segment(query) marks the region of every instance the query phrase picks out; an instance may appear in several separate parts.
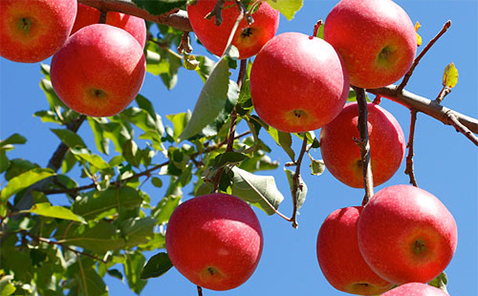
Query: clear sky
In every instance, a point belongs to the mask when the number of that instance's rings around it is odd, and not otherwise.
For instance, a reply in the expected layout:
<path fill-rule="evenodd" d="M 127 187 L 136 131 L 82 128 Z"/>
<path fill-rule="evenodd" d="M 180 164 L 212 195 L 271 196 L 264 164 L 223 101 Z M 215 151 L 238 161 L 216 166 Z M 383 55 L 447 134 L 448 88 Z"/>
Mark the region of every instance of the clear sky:
<path fill-rule="evenodd" d="M 310 175 L 306 160 L 301 172 L 308 187 L 308 195 L 299 217 L 299 229 L 293 229 L 291 225 L 277 216 L 268 216 L 259 210 L 255 210 L 263 227 L 265 242 L 262 258 L 256 271 L 247 283 L 236 289 L 221 293 L 205 290 L 204 295 L 345 295 L 329 285 L 319 270 L 315 248 L 318 229 L 327 215 L 338 208 L 360 204 L 363 196 L 363 190 L 349 188 L 333 178 L 327 171 L 320 177 Z M 419 113 L 415 141 L 415 169 L 419 186 L 437 196 L 448 208 L 455 218 L 458 226 L 458 246 L 455 256 L 446 270 L 449 278 L 449 291 L 451 295 L 478 295 L 477 279 L 478 275 L 478 202 L 478 150 L 471 142 L 452 128 Z M 473 117 L 478 118 L 477 72 L 478 38 L 478 10 L 477 1 L 423 1 L 397 1 L 408 13 L 413 22 L 419 21 L 422 26 L 419 31 L 425 44 L 438 32 L 447 20 L 452 20 L 452 27 L 437 43 L 421 62 L 407 87 L 409 91 L 434 99 L 440 90 L 443 70 L 447 64 L 453 61 L 459 72 L 458 84 L 442 104 Z M 13 133 L 19 133 L 27 137 L 28 142 L 9 153 L 11 157 L 24 157 L 45 166 L 58 143 L 56 136 L 49 130 L 53 125 L 41 123 L 39 119 L 32 117 L 33 113 L 48 107 L 43 93 L 38 86 L 41 78 L 40 64 L 18 64 L 0 58 L 0 138 L 4 139 Z M 181 69 L 177 86 L 171 92 L 166 89 L 159 78 L 148 73 L 141 93 L 152 101 L 165 123 L 169 124 L 165 115 L 184 112 L 186 108 L 193 109 L 201 88 L 202 82 L 197 74 Z M 279 32 L 294 31 L 312 34 L 314 25 L 319 18 L 324 19 L 337 1 L 321 1 L 305 0 L 303 8 L 291 22 L 281 17 Z M 162 277 L 149 280 L 141 295 L 156 296 L 196 295 L 196 287 L 190 283 L 173 268 Z M 384 99 L 381 105 L 396 116 L 408 139 L 409 113 L 408 108 Z M 279 187 L 286 199 L 279 209 L 288 215 L 292 209 L 286 177 L 281 167 L 274 172 L 263 172 L 275 176 Z M 134 295 L 124 283 L 114 278 L 105 276 L 111 295 Z M 376 192 L 386 186 L 409 183 L 403 165 L 390 181 L 376 188 Z M 275 150 L 271 156 L 283 165 L 288 159 L 287 155 L 269 139 L 269 145 Z M 162 190 L 144 187 L 156 203 L 163 195 Z M 86 123 L 80 130 L 80 134 L 92 143 L 92 136 Z M 192 44 L 199 55 L 205 53 L 198 44 Z M 315 158 L 320 158 L 320 151 L 311 151 Z M 247 127 L 240 125 L 238 131 L 244 131 Z M 298 139 L 293 146 L 298 150 Z"/>

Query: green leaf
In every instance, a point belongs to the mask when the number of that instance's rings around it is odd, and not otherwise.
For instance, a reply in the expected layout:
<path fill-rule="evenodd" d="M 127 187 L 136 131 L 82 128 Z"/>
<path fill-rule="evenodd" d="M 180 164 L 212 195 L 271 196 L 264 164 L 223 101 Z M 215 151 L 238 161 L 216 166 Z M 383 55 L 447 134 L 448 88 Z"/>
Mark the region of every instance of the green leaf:
<path fill-rule="evenodd" d="M 146 217 L 144 218 L 132 218 L 122 221 L 119 227 L 121 232 L 121 234 L 126 241 L 126 247 L 131 248 L 141 244 L 145 244 L 154 236 L 153 228 L 157 221 L 151 217 Z"/>
<path fill-rule="evenodd" d="M 55 218 L 74 221 L 82 223 L 86 223 L 82 217 L 75 214 L 69 209 L 61 206 L 54 206 L 47 202 L 40 203 L 34 204 L 30 210 L 26 211 L 31 213 L 40 215 L 42 216 Z"/>
<path fill-rule="evenodd" d="M 289 184 L 291 191 L 291 195 L 293 196 L 295 195 L 297 200 L 297 209 L 300 209 L 304 203 L 307 193 L 307 187 L 303 180 L 301 176 L 299 174 L 299 178 L 297 186 L 297 191 L 294 195 L 293 188 L 293 180 L 295 173 L 294 171 L 288 169 L 284 169 L 286 173 Z"/>
<path fill-rule="evenodd" d="M 168 253 L 160 252 L 150 258 L 146 264 L 141 272 L 141 279 L 146 279 L 158 277 L 164 274 L 172 268 L 173 266 L 167 254 Z"/>
<path fill-rule="evenodd" d="M 1 201 L 4 202 L 11 196 L 28 187 L 38 182 L 51 176 L 55 175 L 54 171 L 50 169 L 38 168 L 34 168 L 19 175 L 11 179 L 6 186 L 0 193 L 1 197 Z"/>
<path fill-rule="evenodd" d="M 215 64 L 215 62 L 211 59 L 205 56 L 198 56 L 195 58 L 199 61 L 199 65 L 196 71 L 199 75 L 204 83 L 207 79 L 211 73 L 214 68 Z"/>
<path fill-rule="evenodd" d="M 125 241 L 119 235 L 119 231 L 115 225 L 104 220 L 101 220 L 92 226 L 82 224 L 79 226 L 66 224 L 59 228 L 55 234 L 56 239 L 66 245 L 73 245 L 98 254 L 102 254 L 108 251 L 114 251 L 119 250 L 125 247 Z"/>
<path fill-rule="evenodd" d="M 281 15 L 282 14 L 289 20 L 293 19 L 294 16 L 296 12 L 297 12 L 301 9 L 303 4 L 303 0 L 266 0 L 267 3 L 273 8 L 280 11 Z"/>
<path fill-rule="evenodd" d="M 152 212 L 151 216 L 155 218 L 160 224 L 167 223 L 172 213 L 177 207 L 179 204 L 181 200 L 181 195 L 171 195 L 169 196 L 165 196 L 158 204 L 155 209 L 152 210 Z"/>
<path fill-rule="evenodd" d="M 123 279 L 123 274 L 117 269 L 108 269 L 107 271 L 108 275 L 109 275 L 118 279 L 122 281 Z"/>
<path fill-rule="evenodd" d="M 108 155 L 109 153 L 109 139 L 104 136 L 102 123 L 107 120 L 103 118 L 101 118 L 87 117 L 87 119 L 94 136 L 95 142 L 97 148 L 100 152 Z"/>
<path fill-rule="evenodd" d="M 0 151 L 0 173 L 2 173 L 7 170 L 10 165 L 10 161 L 6 155 L 5 151 L 1 150 Z"/>
<path fill-rule="evenodd" d="M 312 175 L 316 175 L 317 176 L 322 174 L 325 170 L 325 165 L 323 160 L 319 160 L 313 159 L 312 158 L 311 156 L 311 163 L 310 168 L 311 166 L 311 171 Z"/>
<path fill-rule="evenodd" d="M 189 110 L 186 112 L 165 116 L 173 123 L 173 137 L 176 141 L 180 135 L 184 130 L 188 124 L 189 120 L 190 122 L 191 114 Z"/>
<path fill-rule="evenodd" d="M 9 275 L 5 275 L 7 276 L 2 276 L 2 278 L 0 280 L 0 296 L 8 296 L 13 294 L 16 290 L 15 286 L 12 284 L 13 276 Z"/>
<path fill-rule="evenodd" d="M 128 282 L 128 285 L 132 291 L 139 295 L 145 286 L 147 282 L 140 276 L 144 265 L 146 260 L 142 253 L 138 251 L 133 252 L 129 252 L 125 253 L 124 272 Z"/>
<path fill-rule="evenodd" d="M 319 20 L 321 23 L 318 29 L 317 28 L 317 33 L 316 37 L 319 38 L 324 39 L 324 24 L 321 19 Z"/>
<path fill-rule="evenodd" d="M 99 156 L 100 155 L 93 154 L 88 150 L 84 148 L 79 149 L 77 148 L 73 148 L 69 151 L 72 151 L 70 152 L 79 158 L 77 159 L 83 160 L 89 163 L 97 168 L 101 170 L 106 170 L 111 168 L 108 163 Z"/>
<path fill-rule="evenodd" d="M 69 147 L 72 148 L 78 147 L 81 148 L 86 148 L 86 145 L 83 140 L 79 135 L 72 131 L 67 129 L 50 129 L 61 141 Z"/>
<path fill-rule="evenodd" d="M 186 4 L 187 0 L 133 0 L 134 3 L 140 7 L 148 11 L 150 14 L 155 15 L 160 15 L 169 12 L 174 9 L 176 8 L 180 8 L 184 5 Z"/>
<path fill-rule="evenodd" d="M 447 276 L 445 272 L 443 272 L 434 279 L 428 283 L 430 285 L 438 288 L 442 290 L 448 294 L 447 287 L 448 280 Z"/>
<path fill-rule="evenodd" d="M 137 207 L 142 203 L 143 199 L 137 190 L 128 186 L 124 186 L 120 187 L 112 187 L 104 191 L 92 191 L 82 198 L 75 201 L 72 206 L 72 211 L 76 214 L 81 216 L 87 220 L 98 220 L 106 217 L 112 214 L 117 213 L 119 208 L 131 209 Z"/>
<path fill-rule="evenodd" d="M 241 162 L 249 158 L 250 157 L 246 155 L 238 152 L 228 151 L 229 152 L 227 152 L 217 155 L 214 161 L 214 168 L 219 168 L 224 166 L 228 164 L 237 163 Z"/>
<path fill-rule="evenodd" d="M 458 78 L 458 72 L 453 62 L 446 66 L 445 70 L 444 68 L 443 79 L 443 86 L 450 88 L 452 88 L 456 86 Z"/>
<path fill-rule="evenodd" d="M 213 129 L 207 131 L 207 135 L 213 135 L 218 129 L 217 125 L 222 125 L 225 119 L 237 102 L 239 91 L 237 84 L 229 79 L 231 73 L 229 70 L 228 57 L 223 57 L 216 65 L 207 80 L 196 103 L 193 113 L 190 120 L 184 130 L 179 137 L 181 139 L 187 139 L 196 135 L 208 127 Z M 214 122 L 218 120 L 222 121 L 214 127 Z"/>
<path fill-rule="evenodd" d="M 261 176 L 255 175 L 236 167 L 231 170 L 234 174 L 232 188 L 232 194 L 244 200 L 261 209 L 269 215 L 276 213 L 271 207 L 271 206 L 277 209 L 284 198 L 277 187 L 274 177 L 270 176 Z"/>
<path fill-rule="evenodd" d="M 16 133 L 4 140 L 0 140 L 0 147 L 3 150 L 5 146 L 9 145 L 20 144 L 25 144 L 27 140 L 26 138 L 17 133 Z"/>
<path fill-rule="evenodd" d="M 106 285 L 102 278 L 95 269 L 94 265 L 90 263 L 93 260 L 89 259 L 81 259 L 73 264 L 69 268 L 70 279 L 74 277 L 76 285 L 70 288 L 69 296 L 108 296 L 108 290 Z"/>
<path fill-rule="evenodd" d="M 151 182 L 155 187 L 160 188 L 162 187 L 163 183 L 161 179 L 157 177 L 153 177 L 151 180 Z"/>

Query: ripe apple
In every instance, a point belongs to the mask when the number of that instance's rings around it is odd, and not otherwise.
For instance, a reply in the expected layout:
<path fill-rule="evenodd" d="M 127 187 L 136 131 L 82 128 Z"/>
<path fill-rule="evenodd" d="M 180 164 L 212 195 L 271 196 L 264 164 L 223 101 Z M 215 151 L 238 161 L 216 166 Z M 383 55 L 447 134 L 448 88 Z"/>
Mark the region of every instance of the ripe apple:
<path fill-rule="evenodd" d="M 72 28 L 77 11 L 77 0 L 0 0 L 0 56 L 12 61 L 27 63 L 35 63 L 46 59 L 54 54 L 64 44 L 68 37 Z"/>
<path fill-rule="evenodd" d="M 397 287 L 381 295 L 384 296 L 450 296 L 442 290 L 432 286 L 422 283 L 418 283 L 414 282 L 412 283 L 408 283 Z"/>
<path fill-rule="evenodd" d="M 372 271 L 363 258 L 359 250 L 357 234 L 359 217 L 364 207 L 349 207 L 336 210 L 329 215 L 322 224 L 319 231 L 317 239 L 317 258 L 322 272 L 329 283 L 335 288 L 341 291 L 353 294 L 362 295 L 378 295 L 390 289 L 394 285 L 379 277 L 376 273 Z"/>
<path fill-rule="evenodd" d="M 349 85 L 347 73 L 340 57 L 333 47 L 322 39 L 308 36 L 302 33 L 288 32 L 276 36 L 265 45 L 256 57 L 252 67 L 250 81 L 251 95 L 254 107 L 260 118 L 273 127 L 284 132 L 303 132 L 317 129 L 328 123 L 340 113 L 346 101 L 349 90 Z"/>
<path fill-rule="evenodd" d="M 206 48 L 215 55 L 220 56 L 224 53 L 230 35 L 240 13 L 236 5 L 235 1 L 225 1 L 224 8 L 222 11 L 222 16 L 223 20 L 220 26 L 215 25 L 215 19 L 208 20 L 204 17 L 213 10 L 218 0 L 198 0 L 191 5 L 187 5 L 187 12 L 192 27 L 197 37 Z M 254 22 L 248 26 L 246 19 L 242 19 L 233 38 L 232 43 L 239 51 L 240 54 L 239 59 L 245 59 L 257 54 L 264 44 L 274 36 L 278 28 L 280 15 L 278 11 L 270 7 L 267 3 L 263 2 L 259 7 L 252 15 Z"/>
<path fill-rule="evenodd" d="M 357 127 L 358 119 L 358 106 L 356 102 L 346 104 L 346 105 L 338 116 L 331 122 L 322 128 L 320 135 L 320 146 L 323 159 L 326 166 L 330 173 L 340 181 L 349 186 L 356 188 L 364 188 L 362 170 L 361 153 L 359 148 L 355 142 L 354 138 L 360 139 L 359 131 Z M 372 172 L 375 186 L 379 185 L 387 181 L 393 176 L 400 166 L 404 156 L 406 148 L 406 143 L 401 126 L 392 114 L 376 104 L 367 103 L 368 115 L 368 127 Z"/>
<path fill-rule="evenodd" d="M 439 199 L 430 193 L 422 189 L 408 185 L 394 185 L 383 189 L 376 193 L 365 206 L 359 219 L 358 234 L 359 248 L 365 260 L 374 271 L 383 278 L 395 284 L 401 284 L 409 282 L 427 282 L 435 278 L 447 267 L 455 252 L 457 241 L 457 229 L 455 221 L 452 215 Z"/>
<path fill-rule="evenodd" d="M 142 47 L 144 47 L 146 40 L 146 28 L 145 21 L 140 18 L 118 12 L 111 11 L 106 13 L 106 24 L 108 24 L 125 30 L 133 36 L 139 42 Z M 71 34 L 73 34 L 82 28 L 89 25 L 98 23 L 100 16 L 100 12 L 98 9 L 79 3 L 78 4 L 78 11 L 73 28 Z"/>
<path fill-rule="evenodd" d="M 218 290 L 227 290 L 235 288 L 244 283 L 251 276 L 258 264 L 263 249 L 263 236 L 261 227 L 255 214 L 248 204 L 235 196 L 218 193 L 195 197 L 178 206 L 171 216 L 166 230 L 166 247 L 171 261 L 178 271 L 193 283 L 207 289 Z"/>
<path fill-rule="evenodd" d="M 51 64 L 51 79 L 54 90 L 62 101 L 69 107 L 77 112 L 90 116 L 106 117 L 119 113 L 129 105 L 138 93 L 144 80 L 146 63 L 143 53 L 143 49 L 133 36 L 121 29 L 105 24 L 95 24 L 83 28 L 69 38 L 65 44 L 53 57 Z"/>
<path fill-rule="evenodd" d="M 408 71 L 414 60 L 417 48 L 417 38 L 414 26 L 406 12 L 399 6 L 391 0 L 341 0 L 327 16 L 324 27 L 324 38 L 337 49 L 343 59 L 350 77 L 350 83 L 358 87 L 367 88 L 376 88 L 385 86 L 395 82 Z"/>

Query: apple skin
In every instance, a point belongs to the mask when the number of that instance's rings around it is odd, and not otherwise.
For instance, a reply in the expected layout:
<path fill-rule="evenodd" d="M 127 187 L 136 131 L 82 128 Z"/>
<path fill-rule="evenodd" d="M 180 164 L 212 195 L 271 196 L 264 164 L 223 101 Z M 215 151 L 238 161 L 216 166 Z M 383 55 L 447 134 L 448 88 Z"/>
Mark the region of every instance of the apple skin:
<path fill-rule="evenodd" d="M 324 163 L 331 174 L 344 184 L 356 188 L 364 188 L 361 162 L 361 154 L 360 149 L 353 138 L 361 139 L 357 126 L 358 120 L 358 106 L 356 102 L 346 104 L 340 114 L 331 122 L 322 128 L 319 138 L 321 146 L 320 147 Z M 373 103 L 367 103 L 368 117 L 368 127 L 372 172 L 375 186 L 382 184 L 391 178 L 399 168 L 403 160 L 406 149 L 406 143 L 402 129 L 400 125 L 393 115 L 378 105 Z"/>
<path fill-rule="evenodd" d="M 90 116 L 103 117 L 115 115 L 125 109 L 134 99 L 140 90 L 145 76 L 145 70 L 146 64 L 142 47 L 133 36 L 121 29 L 105 24 L 94 24 L 81 29 L 70 37 L 62 48 L 53 56 L 51 64 L 51 79 L 53 87 L 58 96 L 65 104 L 76 112 Z"/>
<path fill-rule="evenodd" d="M 255 109 L 260 118 L 268 124 L 277 129 L 284 132 L 304 132 L 318 129 L 333 120 L 341 111 L 346 101 L 349 91 L 349 85 L 348 76 L 341 58 L 332 46 L 321 39 L 294 32 L 288 32 L 276 36 L 263 47 L 256 57 L 251 70 L 250 84 L 252 101 Z"/>
<path fill-rule="evenodd" d="M 363 88 L 379 88 L 393 83 L 406 74 L 413 62 L 417 51 L 417 38 L 413 23 L 405 11 L 391 0 L 342 0 L 331 10 L 326 19 L 324 27 L 324 38 L 337 49 L 344 61 L 350 77 L 350 84 Z"/>
<path fill-rule="evenodd" d="M 397 287 L 381 295 L 383 296 L 449 296 L 449 294 L 438 288 L 422 283 L 412 282 L 414 283 L 407 283 Z"/>
<path fill-rule="evenodd" d="M 224 5 L 225 9 L 222 10 L 222 16 L 223 20 L 220 26 L 215 26 L 215 19 L 208 20 L 204 17 L 213 10 L 217 2 L 216 0 L 198 0 L 192 5 L 188 5 L 187 10 L 188 16 L 192 27 L 197 37 L 207 50 L 217 56 L 222 56 L 226 47 L 231 32 L 240 13 L 234 1 L 226 1 Z M 249 26 L 244 18 L 242 19 L 233 38 L 232 43 L 239 51 L 239 59 L 245 59 L 257 54 L 264 44 L 276 34 L 279 24 L 280 12 L 270 7 L 267 3 L 263 2 L 259 7 L 252 15 L 254 22 Z"/>
<path fill-rule="evenodd" d="M 118 12 L 109 11 L 106 15 L 106 21 L 105 23 L 125 30 L 133 36 L 140 44 L 143 48 L 145 46 L 146 38 L 146 27 L 144 19 Z M 83 27 L 94 24 L 98 23 L 100 16 L 100 12 L 98 9 L 79 3 L 78 4 L 78 12 L 72 30 L 71 34 L 73 34 Z"/>
<path fill-rule="evenodd" d="M 221 291 L 236 288 L 248 280 L 258 265 L 263 250 L 263 237 L 262 230 L 256 215 L 248 204 L 235 196 L 219 193 L 195 197 L 185 202 L 176 208 L 169 220 L 166 233 L 166 248 L 171 261 L 178 271 L 193 283 L 204 288 Z"/>
<path fill-rule="evenodd" d="M 332 286 L 341 291 L 358 295 L 377 295 L 389 290 L 394 285 L 379 277 L 376 273 L 372 271 L 363 258 L 358 247 L 358 223 L 363 207 L 359 206 L 355 207 L 348 207 L 336 210 L 329 215 L 321 225 L 317 238 L 317 256 L 320 268 L 325 277 Z"/>
<path fill-rule="evenodd" d="M 358 232 L 359 248 L 365 260 L 374 271 L 383 278 L 397 285 L 409 282 L 428 282 L 438 276 L 447 266 L 453 257 L 457 243 L 457 230 L 456 223 L 452 215 L 439 199 L 430 193 L 422 189 L 408 185 L 394 185 L 383 189 L 376 193 L 365 206 L 359 219 Z"/>
<path fill-rule="evenodd" d="M 42 61 L 48 58 L 58 51 L 65 42 L 70 34 L 77 11 L 77 0 L 0 0 L 0 56 L 7 59 L 15 62 L 30 63 L 34 63 Z"/>

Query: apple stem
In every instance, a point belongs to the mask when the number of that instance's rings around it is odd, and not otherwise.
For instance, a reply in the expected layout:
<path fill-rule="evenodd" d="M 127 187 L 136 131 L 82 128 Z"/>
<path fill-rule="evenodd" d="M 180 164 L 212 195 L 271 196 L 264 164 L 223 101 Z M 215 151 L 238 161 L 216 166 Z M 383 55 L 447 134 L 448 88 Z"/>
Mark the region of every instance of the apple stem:
<path fill-rule="evenodd" d="M 413 155 L 414 157 L 414 141 L 415 129 L 417 117 L 417 110 L 412 109 L 411 112 L 411 118 L 410 129 L 409 138 L 407 146 L 408 150 L 408 154 L 406 158 L 406 165 L 405 174 L 409 175 L 410 182 L 413 186 L 418 187 L 417 182 L 415 177 L 414 168 Z"/>
<path fill-rule="evenodd" d="M 409 80 L 412 75 L 414 70 L 422 58 L 434 44 L 450 27 L 451 26 L 451 22 L 449 19 L 444 25 L 438 34 L 433 38 L 432 38 L 426 46 L 415 59 L 411 67 L 404 77 L 397 89 L 398 92 L 401 92 L 407 84 Z"/>
<path fill-rule="evenodd" d="M 203 296 L 202 287 L 198 286 L 197 287 L 198 296 Z"/>
<path fill-rule="evenodd" d="M 100 24 L 104 24 L 106 23 L 107 15 L 107 11 L 103 10 L 100 11 L 100 16 L 98 22 Z"/>
<path fill-rule="evenodd" d="M 356 98 L 358 105 L 359 112 L 358 123 L 357 127 L 359 131 L 360 135 L 360 140 L 354 139 L 356 143 L 359 147 L 361 151 L 362 167 L 362 171 L 365 190 L 365 195 L 363 199 L 362 204 L 364 206 L 374 194 L 374 189 L 373 178 L 370 159 L 370 149 L 368 129 L 368 118 L 367 104 L 366 97 L 364 89 L 353 86 L 356 93 Z"/>

